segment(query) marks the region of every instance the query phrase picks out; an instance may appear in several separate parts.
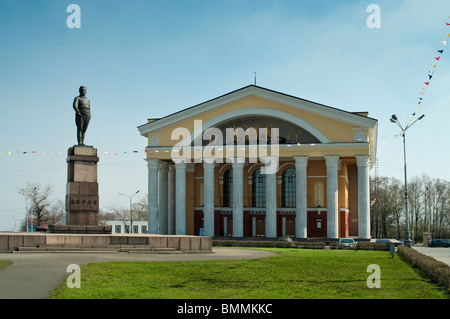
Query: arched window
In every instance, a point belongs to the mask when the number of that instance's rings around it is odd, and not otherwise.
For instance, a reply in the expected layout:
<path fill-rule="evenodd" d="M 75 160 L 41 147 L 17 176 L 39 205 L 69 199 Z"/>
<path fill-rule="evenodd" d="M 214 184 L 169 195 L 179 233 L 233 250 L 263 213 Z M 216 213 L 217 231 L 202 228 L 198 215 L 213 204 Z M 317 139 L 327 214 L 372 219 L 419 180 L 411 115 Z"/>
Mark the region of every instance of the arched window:
<path fill-rule="evenodd" d="M 283 172 L 282 177 L 282 207 L 296 207 L 296 173 L 295 169 L 291 168 L 288 168 Z"/>
<path fill-rule="evenodd" d="M 232 207 L 233 205 L 233 171 L 234 170 L 230 169 L 225 172 L 224 176 L 223 191 L 223 206 L 226 207 Z"/>
<path fill-rule="evenodd" d="M 255 207 L 266 207 L 266 176 L 265 174 L 261 174 L 261 169 L 256 169 L 252 176 L 252 206 Z"/>
<path fill-rule="evenodd" d="M 323 197 L 324 191 L 322 182 L 316 182 L 314 186 L 314 195 L 315 203 L 316 207 L 322 207 Z"/>

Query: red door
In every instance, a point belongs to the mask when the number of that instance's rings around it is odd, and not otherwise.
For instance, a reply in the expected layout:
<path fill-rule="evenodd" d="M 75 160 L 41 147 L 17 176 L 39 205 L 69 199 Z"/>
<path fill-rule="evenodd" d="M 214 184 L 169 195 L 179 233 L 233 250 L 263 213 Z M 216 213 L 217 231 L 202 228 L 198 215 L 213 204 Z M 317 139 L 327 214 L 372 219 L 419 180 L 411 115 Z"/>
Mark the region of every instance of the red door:
<path fill-rule="evenodd" d="M 325 211 L 319 211 L 321 212 L 313 211 L 309 211 L 308 214 L 308 225 L 307 236 L 310 237 L 327 237 L 327 212 Z"/>

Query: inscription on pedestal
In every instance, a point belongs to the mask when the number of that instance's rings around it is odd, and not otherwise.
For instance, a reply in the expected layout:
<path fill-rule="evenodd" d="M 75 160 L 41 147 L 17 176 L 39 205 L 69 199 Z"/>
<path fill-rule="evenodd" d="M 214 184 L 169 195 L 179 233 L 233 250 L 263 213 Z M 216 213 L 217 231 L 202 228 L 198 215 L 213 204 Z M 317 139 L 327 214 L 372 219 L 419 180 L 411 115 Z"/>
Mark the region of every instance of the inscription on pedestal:
<path fill-rule="evenodd" d="M 98 211 L 99 209 L 99 201 L 98 196 L 80 195 L 67 195 L 66 198 L 67 201 L 66 206 L 71 211 Z"/>

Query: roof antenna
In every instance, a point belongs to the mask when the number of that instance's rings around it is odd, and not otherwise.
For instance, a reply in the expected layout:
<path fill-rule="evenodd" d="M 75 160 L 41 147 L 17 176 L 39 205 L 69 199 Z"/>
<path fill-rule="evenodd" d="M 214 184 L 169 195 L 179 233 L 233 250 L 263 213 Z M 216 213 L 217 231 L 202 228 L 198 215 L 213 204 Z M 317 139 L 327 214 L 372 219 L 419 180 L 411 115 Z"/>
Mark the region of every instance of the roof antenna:
<path fill-rule="evenodd" d="M 254 85 L 256 85 L 256 71 L 253 73 L 255 73 L 254 80 Z"/>

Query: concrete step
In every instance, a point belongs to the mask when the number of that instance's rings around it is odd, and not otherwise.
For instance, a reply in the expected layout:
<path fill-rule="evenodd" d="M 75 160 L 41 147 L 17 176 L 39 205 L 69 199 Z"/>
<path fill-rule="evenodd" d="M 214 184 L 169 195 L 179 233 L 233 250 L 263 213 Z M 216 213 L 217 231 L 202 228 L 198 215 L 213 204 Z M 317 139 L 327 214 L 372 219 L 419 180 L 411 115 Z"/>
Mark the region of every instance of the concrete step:
<path fill-rule="evenodd" d="M 50 249 L 57 248 L 113 248 L 117 249 L 126 248 L 124 249 L 133 248 L 138 248 L 149 249 L 156 248 L 152 245 L 130 245 L 110 244 L 41 244 L 37 247 L 42 248 L 52 248 Z"/>
<path fill-rule="evenodd" d="M 180 252 L 173 248 L 156 248 L 151 245 L 72 245 L 39 245 L 39 247 L 18 247 L 15 252 L 132 252 L 155 253 L 173 253 Z"/>
<path fill-rule="evenodd" d="M 149 249 L 156 248 L 152 245 L 117 245 L 121 247 L 119 248 L 140 248 Z"/>
<path fill-rule="evenodd" d="M 163 248 L 145 247 L 121 247 L 119 250 L 119 251 L 124 252 L 165 252 L 173 252 L 177 250 L 173 248 Z"/>
<path fill-rule="evenodd" d="M 47 251 L 46 248 L 38 247 L 18 247 L 16 251 L 25 252 L 45 252 Z"/>

